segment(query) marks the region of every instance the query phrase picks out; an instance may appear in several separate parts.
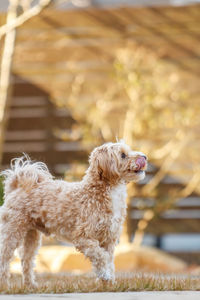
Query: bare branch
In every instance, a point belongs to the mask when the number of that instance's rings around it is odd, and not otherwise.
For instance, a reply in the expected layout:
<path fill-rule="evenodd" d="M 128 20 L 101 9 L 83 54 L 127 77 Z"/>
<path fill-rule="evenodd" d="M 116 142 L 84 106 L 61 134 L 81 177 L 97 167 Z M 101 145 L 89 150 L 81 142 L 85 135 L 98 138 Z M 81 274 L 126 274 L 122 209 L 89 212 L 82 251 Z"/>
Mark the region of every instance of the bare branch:
<path fill-rule="evenodd" d="M 157 186 L 164 177 L 171 167 L 176 158 L 178 157 L 180 153 L 183 148 L 187 143 L 190 137 L 191 136 L 186 136 L 188 137 L 183 137 L 181 141 L 177 143 L 176 144 L 174 148 L 172 153 L 166 158 L 160 169 L 147 185 L 143 188 L 143 194 L 147 194 L 151 193 L 153 189 Z"/>
<path fill-rule="evenodd" d="M 0 84 L 0 155 L 2 155 L 3 136 L 4 132 L 5 124 L 7 119 L 6 116 L 6 112 L 8 105 L 9 95 L 9 91 L 11 72 L 12 59 L 13 55 L 16 35 L 16 30 L 14 29 L 10 31 L 6 35 L 4 46 L 1 63 Z M 10 4 L 7 16 L 7 24 L 10 24 L 16 18 L 17 14 L 17 9 L 19 2 L 19 0 L 10 0 Z"/>
<path fill-rule="evenodd" d="M 200 178 L 200 168 L 198 168 L 191 179 L 185 187 L 181 192 L 181 197 L 187 197 L 192 194 L 192 193 L 196 188 L 198 184 L 199 186 Z"/>
<path fill-rule="evenodd" d="M 18 27 L 31 18 L 37 15 L 46 7 L 50 4 L 52 0 L 40 0 L 40 2 L 38 4 L 31 8 L 26 11 L 18 17 L 15 18 L 6 24 L 0 27 L 0 39 L 6 34 L 13 30 L 13 29 Z"/>
<path fill-rule="evenodd" d="M 145 211 L 142 219 L 140 220 L 139 221 L 137 225 L 137 230 L 135 232 L 134 240 L 133 242 L 134 246 L 140 246 L 142 242 L 144 235 L 145 230 L 147 227 L 149 223 L 153 218 L 155 214 L 153 210 L 149 209 Z"/>

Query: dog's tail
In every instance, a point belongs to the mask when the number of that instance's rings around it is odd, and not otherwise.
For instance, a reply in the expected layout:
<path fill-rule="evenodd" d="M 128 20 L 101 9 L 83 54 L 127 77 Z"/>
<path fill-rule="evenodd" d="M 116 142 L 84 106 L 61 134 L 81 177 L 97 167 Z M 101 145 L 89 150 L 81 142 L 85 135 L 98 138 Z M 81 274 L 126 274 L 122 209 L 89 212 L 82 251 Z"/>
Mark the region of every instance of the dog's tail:
<path fill-rule="evenodd" d="M 31 161 L 30 157 L 26 154 L 25 153 L 22 157 L 16 158 L 15 158 L 11 160 L 10 169 L 9 169 L 2 171 L 0 175 L 4 176 L 5 180 L 4 179 L 5 195 L 14 190 L 18 188 L 22 188 L 26 191 L 30 191 L 35 185 L 43 181 L 47 181 L 52 179 L 52 176 L 49 171 L 45 163 Z"/>

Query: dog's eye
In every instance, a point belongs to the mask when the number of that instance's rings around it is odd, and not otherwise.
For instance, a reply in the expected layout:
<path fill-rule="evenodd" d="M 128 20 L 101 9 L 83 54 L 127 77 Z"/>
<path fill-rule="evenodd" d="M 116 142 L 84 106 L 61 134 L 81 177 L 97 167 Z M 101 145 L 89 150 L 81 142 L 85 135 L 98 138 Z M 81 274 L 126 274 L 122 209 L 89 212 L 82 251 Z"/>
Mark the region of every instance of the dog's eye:
<path fill-rule="evenodd" d="M 121 158 L 123 159 L 126 158 L 126 155 L 123 151 L 121 154 Z"/>

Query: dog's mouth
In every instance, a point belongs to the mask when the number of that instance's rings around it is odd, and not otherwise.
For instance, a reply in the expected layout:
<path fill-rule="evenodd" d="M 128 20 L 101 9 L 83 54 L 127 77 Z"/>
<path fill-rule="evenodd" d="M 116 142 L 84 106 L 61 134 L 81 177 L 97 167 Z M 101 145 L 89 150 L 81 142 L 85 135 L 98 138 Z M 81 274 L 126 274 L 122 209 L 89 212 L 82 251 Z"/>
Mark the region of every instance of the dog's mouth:
<path fill-rule="evenodd" d="M 145 169 L 143 168 L 139 170 L 133 170 L 129 168 L 128 171 L 129 173 L 133 173 L 139 175 L 143 173 L 144 171 L 145 173 Z"/>
<path fill-rule="evenodd" d="M 144 172 L 144 169 L 142 169 L 134 171 L 135 172 L 133 173 L 140 174 Z"/>
<path fill-rule="evenodd" d="M 145 157 L 142 156 L 138 157 L 135 161 L 135 165 L 134 169 L 131 170 L 129 167 L 128 171 L 130 172 L 134 172 L 135 174 L 139 174 L 143 173 L 146 169 L 147 165 L 147 161 Z"/>

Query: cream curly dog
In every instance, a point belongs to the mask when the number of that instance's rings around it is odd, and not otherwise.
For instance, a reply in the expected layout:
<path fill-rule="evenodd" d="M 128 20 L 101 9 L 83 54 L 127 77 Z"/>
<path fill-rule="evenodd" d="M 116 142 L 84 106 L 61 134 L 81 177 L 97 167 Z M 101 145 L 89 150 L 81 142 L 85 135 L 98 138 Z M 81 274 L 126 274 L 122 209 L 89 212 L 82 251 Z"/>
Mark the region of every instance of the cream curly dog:
<path fill-rule="evenodd" d="M 61 180 L 54 180 L 47 167 L 44 163 L 31 161 L 26 155 L 11 162 L 11 168 L 2 172 L 5 179 L 5 200 L 3 205 L 0 209 L 0 285 L 8 286 L 9 272 L 9 264 L 15 249 L 19 248 L 22 266 L 24 285 L 31 287 L 35 287 L 33 268 L 34 257 L 40 244 L 41 233 L 48 235 L 55 235 L 58 239 L 70 242 L 91 261 L 97 277 L 103 280 L 114 280 L 114 264 L 113 259 L 114 248 L 119 239 L 122 226 L 126 213 L 126 184 L 131 181 L 138 181 L 144 178 L 147 161 L 146 157 L 143 153 L 133 151 L 121 140 L 116 143 L 108 143 L 94 149 L 89 158 L 89 167 L 81 182 L 68 182 Z"/>

